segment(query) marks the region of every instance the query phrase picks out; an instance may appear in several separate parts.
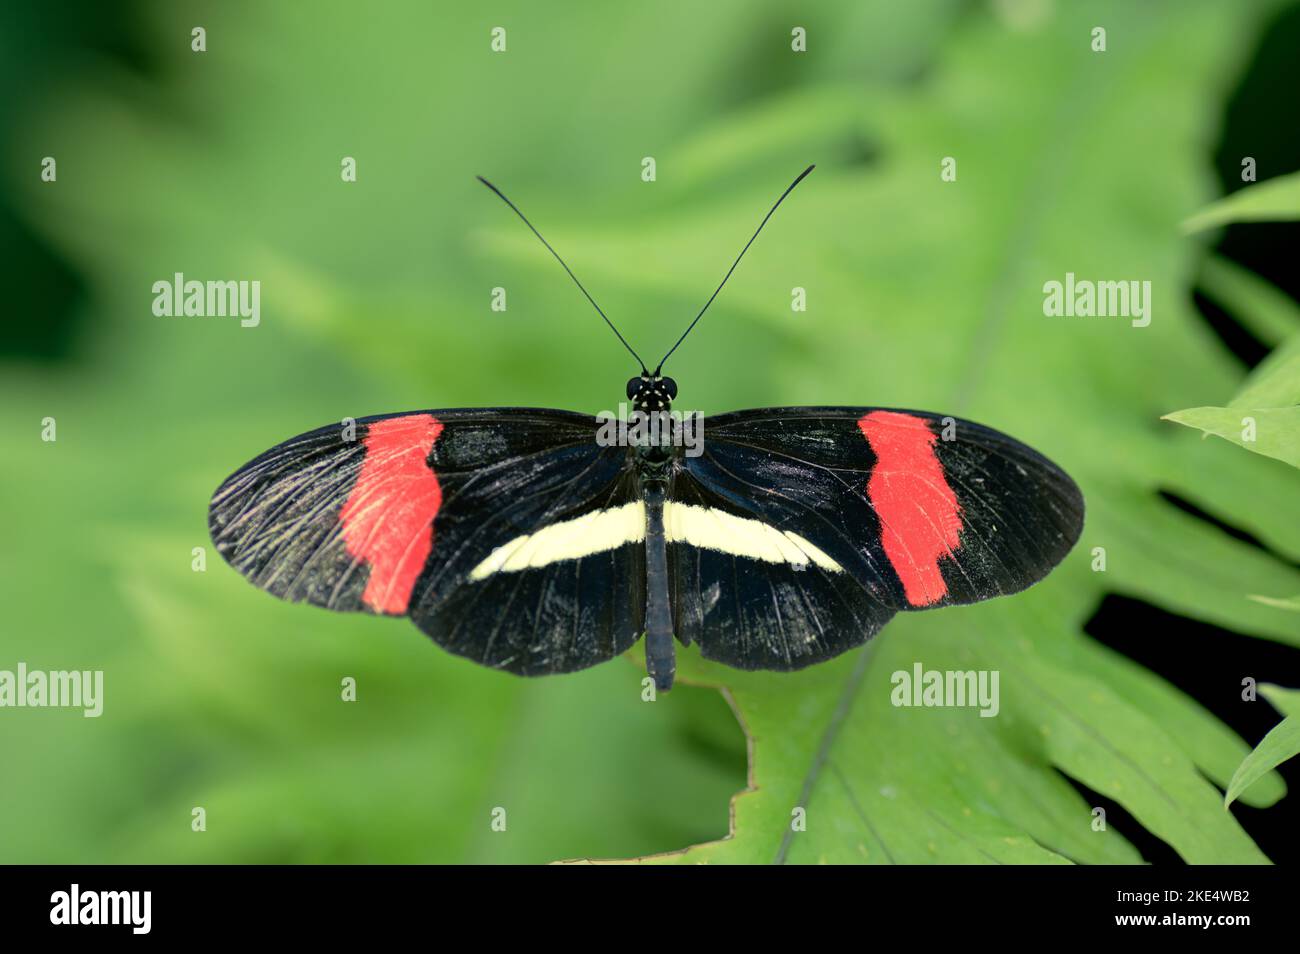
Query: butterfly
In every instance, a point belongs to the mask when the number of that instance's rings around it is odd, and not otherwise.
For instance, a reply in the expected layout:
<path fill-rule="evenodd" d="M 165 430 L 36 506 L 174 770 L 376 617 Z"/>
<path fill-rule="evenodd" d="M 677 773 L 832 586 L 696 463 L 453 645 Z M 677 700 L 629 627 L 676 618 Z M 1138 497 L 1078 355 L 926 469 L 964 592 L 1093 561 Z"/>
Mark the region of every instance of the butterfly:
<path fill-rule="evenodd" d="M 223 481 L 209 504 L 210 535 L 225 561 L 254 584 L 280 598 L 342 611 L 408 617 L 440 647 L 489 667 L 527 676 L 578 671 L 627 652 L 644 635 L 647 673 L 661 692 L 674 684 L 676 642 L 698 645 L 702 657 L 741 669 L 789 671 L 828 660 L 869 640 L 898 612 L 963 604 L 1020 592 L 1045 577 L 1068 554 L 1081 533 L 1085 502 L 1067 473 L 1027 445 L 978 423 L 926 412 L 865 407 L 787 407 L 737 411 L 706 418 L 672 411 L 678 387 L 662 366 L 694 328 L 782 201 L 814 168 L 809 165 L 772 206 L 707 303 L 651 372 L 552 247 L 502 192 L 480 178 L 541 240 L 641 367 L 624 388 L 633 412 L 623 420 L 550 409 L 498 408 L 427 410 L 362 418 L 304 433 L 264 452 Z"/>

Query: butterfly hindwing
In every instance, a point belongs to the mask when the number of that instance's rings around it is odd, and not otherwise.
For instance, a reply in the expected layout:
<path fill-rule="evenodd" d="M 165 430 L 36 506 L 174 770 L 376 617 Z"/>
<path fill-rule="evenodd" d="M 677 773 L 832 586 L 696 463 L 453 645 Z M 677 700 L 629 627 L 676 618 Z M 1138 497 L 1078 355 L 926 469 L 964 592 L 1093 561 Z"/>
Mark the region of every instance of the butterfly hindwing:
<path fill-rule="evenodd" d="M 628 650 L 642 634 L 645 605 L 645 512 L 626 462 L 626 448 L 598 446 L 590 429 L 584 443 L 536 457 L 527 466 L 497 465 L 449 477 L 447 505 L 436 527 L 436 545 L 445 548 L 444 560 L 431 560 L 416 587 L 409 613 L 418 626 L 444 648 L 488 666 L 527 675 L 568 672 L 594 665 Z"/>
<path fill-rule="evenodd" d="M 819 547 L 800 534 L 772 522 L 772 514 L 750 504 L 744 491 L 745 481 L 711 469 L 703 479 L 690 470 L 679 474 L 664 515 L 669 547 L 669 589 L 674 612 L 675 633 L 684 644 L 697 642 L 703 657 L 742 669 L 794 670 L 831 658 L 867 641 L 894 615 L 894 608 L 872 597 L 859 581 Z"/>
<path fill-rule="evenodd" d="M 594 418 L 569 412 L 528 409 L 486 409 L 418 412 L 357 420 L 354 433 L 344 426 L 327 427 L 294 438 L 256 458 L 225 481 L 212 498 L 209 519 L 213 539 L 224 558 L 252 582 L 279 597 L 340 610 L 411 616 L 418 626 L 446 648 L 485 664 L 527 674 L 567 671 L 592 665 L 628 648 L 639 634 L 644 607 L 644 549 L 632 541 L 604 545 L 628 527 L 631 510 L 619 511 L 625 519 L 600 518 L 599 510 L 636 507 L 625 473 L 625 450 L 598 446 Z M 530 538 L 531 548 L 489 571 L 495 554 Z M 569 523 L 587 515 L 587 524 Z"/>

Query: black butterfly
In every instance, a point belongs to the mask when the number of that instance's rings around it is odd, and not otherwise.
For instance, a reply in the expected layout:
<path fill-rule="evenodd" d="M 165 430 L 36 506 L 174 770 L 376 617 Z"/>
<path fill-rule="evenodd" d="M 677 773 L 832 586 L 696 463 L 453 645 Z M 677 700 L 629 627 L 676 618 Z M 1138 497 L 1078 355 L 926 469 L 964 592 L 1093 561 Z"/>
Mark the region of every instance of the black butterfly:
<path fill-rule="evenodd" d="M 624 434 L 612 420 L 565 411 L 521 408 L 432 410 L 366 418 L 300 435 L 260 455 L 226 480 L 212 498 L 208 522 L 217 549 L 241 574 L 278 597 L 339 610 L 408 616 L 442 647 L 491 667 L 529 676 L 579 670 L 622 654 L 645 633 L 647 669 L 660 690 L 671 688 L 675 669 L 674 639 L 698 643 L 702 656 L 742 669 L 792 670 L 834 657 L 874 636 L 895 612 L 973 602 L 1022 590 L 1043 578 L 1068 553 L 1081 532 L 1084 500 L 1070 477 L 1035 450 L 983 425 L 921 412 L 858 407 L 786 408 L 739 411 L 707 419 L 671 414 L 677 384 L 637 359 L 643 371 L 626 385 L 634 410 Z M 728 271 L 727 278 L 786 195 L 813 169 L 810 165 L 783 193 Z M 675 351 L 725 284 L 726 277 L 663 360 Z M 508 204 L 558 258 L 521 212 L 491 184 L 481 180 Z"/>

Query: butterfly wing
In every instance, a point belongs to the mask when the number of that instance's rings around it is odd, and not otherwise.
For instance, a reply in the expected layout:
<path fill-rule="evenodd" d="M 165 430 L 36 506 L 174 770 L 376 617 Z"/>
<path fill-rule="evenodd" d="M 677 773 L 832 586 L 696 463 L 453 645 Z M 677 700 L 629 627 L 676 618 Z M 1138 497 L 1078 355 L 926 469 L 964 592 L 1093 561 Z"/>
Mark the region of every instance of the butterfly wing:
<path fill-rule="evenodd" d="M 704 464 L 677 475 L 671 500 L 665 507 L 670 599 L 674 614 L 674 632 L 684 644 L 698 642 L 703 656 L 742 669 L 793 670 L 829 659 L 865 642 L 895 614 L 890 604 L 872 598 L 857 579 L 801 533 L 791 530 L 794 521 L 781 522 L 748 494 L 765 476 L 761 470 L 729 475 Z"/>
<path fill-rule="evenodd" d="M 581 669 L 626 651 L 641 634 L 644 607 L 644 513 L 626 471 L 626 450 L 598 445 L 596 419 L 570 412 L 528 409 L 417 411 L 358 420 L 354 429 L 330 426 L 296 437 L 256 458 L 227 479 L 214 495 L 208 515 L 212 537 L 221 555 L 251 582 L 281 598 L 338 610 L 409 616 L 424 631 L 449 650 L 489 666 L 528 675 Z"/>
<path fill-rule="evenodd" d="M 676 595 L 679 636 L 700 642 L 704 656 L 746 668 L 795 669 L 858 645 L 877 631 L 893 612 L 972 602 L 1020 591 L 1044 577 L 1069 551 L 1082 531 L 1083 499 L 1071 478 L 1040 454 L 1006 435 L 971 422 L 921 412 L 866 408 L 783 408 L 735 412 L 706 419 L 700 457 L 685 457 L 674 488 L 674 515 L 669 515 L 670 562 Z"/>

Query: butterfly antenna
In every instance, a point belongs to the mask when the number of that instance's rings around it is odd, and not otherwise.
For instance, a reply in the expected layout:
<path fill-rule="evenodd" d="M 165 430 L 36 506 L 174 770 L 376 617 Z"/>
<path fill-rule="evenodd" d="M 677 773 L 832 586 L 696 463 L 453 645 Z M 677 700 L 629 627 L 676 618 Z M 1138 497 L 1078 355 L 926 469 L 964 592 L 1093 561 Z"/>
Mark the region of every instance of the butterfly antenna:
<path fill-rule="evenodd" d="M 658 376 L 663 365 L 689 334 L 720 292 L 749 248 L 782 202 L 799 183 L 814 170 L 815 165 L 810 165 L 799 174 L 767 213 L 750 239 L 743 248 L 717 288 L 694 319 L 660 362 L 652 374 Z"/>
<path fill-rule="evenodd" d="M 643 374 L 648 373 L 643 361 L 602 310 L 566 263 L 512 201 L 505 196 L 494 184 L 481 176 L 475 176 L 479 181 L 499 197 L 517 215 L 554 257 L 564 269 L 596 311 L 618 338 L 623 345 L 637 361 L 641 368 Z"/>

